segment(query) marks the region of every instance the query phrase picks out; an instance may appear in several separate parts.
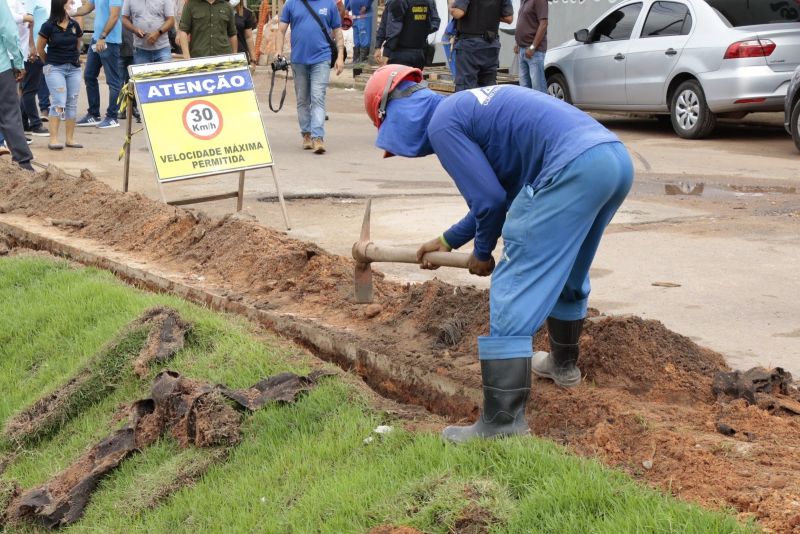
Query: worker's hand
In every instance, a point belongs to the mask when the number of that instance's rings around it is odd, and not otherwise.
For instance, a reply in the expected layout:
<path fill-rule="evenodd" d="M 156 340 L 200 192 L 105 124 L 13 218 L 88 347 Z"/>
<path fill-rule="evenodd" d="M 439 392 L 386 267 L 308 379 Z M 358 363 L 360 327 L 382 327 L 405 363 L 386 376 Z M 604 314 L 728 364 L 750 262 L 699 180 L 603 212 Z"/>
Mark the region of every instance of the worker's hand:
<path fill-rule="evenodd" d="M 154 45 L 160 36 L 160 34 L 158 31 L 154 31 L 147 34 L 146 38 L 146 42 L 150 45 Z"/>
<path fill-rule="evenodd" d="M 440 237 L 437 237 L 423 244 L 417 251 L 417 260 L 420 264 L 420 269 L 434 270 L 438 269 L 439 265 L 435 265 L 423 260 L 423 257 L 430 252 L 449 252 L 453 249 L 443 243 Z"/>
<path fill-rule="evenodd" d="M 135 28 L 133 32 L 134 35 L 140 38 L 145 38 L 147 34 L 145 31 L 138 28 Z"/>
<path fill-rule="evenodd" d="M 468 269 L 471 274 L 484 277 L 491 275 L 495 267 L 495 261 L 493 257 L 486 261 L 482 261 L 476 258 L 474 254 L 470 256 L 468 264 Z"/>
<path fill-rule="evenodd" d="M 525 56 L 527 59 L 531 59 L 533 56 L 534 52 L 535 51 L 530 48 L 526 48 L 525 55 Z"/>
<path fill-rule="evenodd" d="M 105 39 L 100 39 L 96 42 L 95 47 L 95 51 L 98 53 L 102 53 L 107 47 Z"/>
<path fill-rule="evenodd" d="M 338 77 L 343 71 L 344 67 L 344 61 L 343 54 L 339 54 L 335 64 L 335 71 Z"/>
<path fill-rule="evenodd" d="M 13 73 L 15 81 L 18 82 L 22 82 L 24 78 L 25 72 L 26 71 L 22 70 L 13 69 Z"/>
<path fill-rule="evenodd" d="M 380 64 L 382 56 L 382 49 L 380 48 L 376 48 L 374 52 L 374 57 L 376 62 Z"/>
<path fill-rule="evenodd" d="M 518 54 L 520 50 L 519 46 L 516 43 L 514 46 L 514 54 Z"/>

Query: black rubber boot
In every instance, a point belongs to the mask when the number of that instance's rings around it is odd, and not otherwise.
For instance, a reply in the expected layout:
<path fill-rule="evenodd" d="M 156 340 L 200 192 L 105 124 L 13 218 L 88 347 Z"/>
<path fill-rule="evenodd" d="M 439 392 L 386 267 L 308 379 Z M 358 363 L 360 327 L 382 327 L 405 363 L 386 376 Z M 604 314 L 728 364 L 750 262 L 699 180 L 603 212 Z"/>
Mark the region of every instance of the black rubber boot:
<path fill-rule="evenodd" d="M 531 382 L 531 358 L 523 358 L 488 360 L 481 360 L 481 368 L 484 397 L 484 404 L 482 412 L 477 422 L 470 426 L 450 426 L 445 428 L 442 433 L 443 438 L 452 442 L 459 443 L 475 438 L 490 438 L 517 435 L 530 435 L 530 430 L 525 417 L 525 407 L 529 397 Z"/>
<path fill-rule="evenodd" d="M 362 49 L 359 47 L 354 47 L 353 52 L 353 64 L 359 64 L 361 63 Z"/>
<path fill-rule="evenodd" d="M 532 365 L 533 372 L 539 376 L 551 379 L 559 386 L 569 388 L 577 386 L 581 381 L 581 373 L 577 365 L 579 354 L 579 341 L 583 324 L 583 319 L 570 321 L 561 320 L 550 317 L 547 321 L 551 351 L 549 353 L 543 352 L 538 352 L 533 356 Z"/>

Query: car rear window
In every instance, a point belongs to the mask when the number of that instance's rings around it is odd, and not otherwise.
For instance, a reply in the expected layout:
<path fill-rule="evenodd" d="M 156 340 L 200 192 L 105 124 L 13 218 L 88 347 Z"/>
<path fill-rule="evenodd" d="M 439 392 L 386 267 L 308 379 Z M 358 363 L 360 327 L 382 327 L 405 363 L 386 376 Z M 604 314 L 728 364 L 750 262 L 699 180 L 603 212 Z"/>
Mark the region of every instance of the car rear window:
<path fill-rule="evenodd" d="M 706 0 L 708 4 L 718 12 L 728 24 L 735 27 L 757 25 L 793 22 L 800 22 L 800 0 Z"/>

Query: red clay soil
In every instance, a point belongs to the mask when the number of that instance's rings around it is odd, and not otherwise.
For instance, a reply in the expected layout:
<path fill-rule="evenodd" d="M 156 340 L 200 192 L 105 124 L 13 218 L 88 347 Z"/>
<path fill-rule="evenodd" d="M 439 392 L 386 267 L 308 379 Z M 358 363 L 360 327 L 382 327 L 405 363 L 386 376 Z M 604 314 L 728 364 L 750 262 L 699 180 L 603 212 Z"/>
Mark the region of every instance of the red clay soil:
<path fill-rule="evenodd" d="M 674 495 L 713 507 L 733 507 L 744 517 L 752 516 L 777 533 L 800 533 L 800 418 L 772 403 L 759 403 L 769 411 L 739 400 L 717 399 L 711 391 L 714 373 L 728 370 L 723 357 L 664 327 L 661 323 L 633 317 L 600 317 L 588 319 L 581 342 L 581 364 L 586 380 L 578 389 L 566 391 L 540 380 L 535 381 L 528 412 L 533 432 L 565 444 L 579 454 L 596 457 Z M 85 222 L 85 227 L 63 230 L 71 235 L 90 238 L 164 268 L 204 277 L 204 286 L 231 295 L 257 307 L 309 317 L 350 332 L 364 348 L 390 355 L 399 364 L 447 377 L 472 389 L 480 386 L 475 337 L 487 333 L 488 293 L 474 289 L 455 287 L 436 280 L 412 286 L 375 278 L 375 304 L 368 312 L 353 301 L 353 260 L 327 253 L 315 245 L 288 238 L 283 233 L 234 217 L 213 219 L 198 212 L 164 205 L 135 193 L 119 194 L 84 172 L 80 180 L 63 175 L 55 168 L 32 177 L 0 165 L 0 211 Z M 427 407 L 456 419 L 469 419 L 477 413 L 477 405 L 431 402 Z M 384 389 L 402 400 L 404 394 L 386 376 Z M 717 432 L 717 423 L 727 424 L 737 432 L 729 436 Z M 536 348 L 546 349 L 546 335 L 541 331 L 536 338 Z"/>

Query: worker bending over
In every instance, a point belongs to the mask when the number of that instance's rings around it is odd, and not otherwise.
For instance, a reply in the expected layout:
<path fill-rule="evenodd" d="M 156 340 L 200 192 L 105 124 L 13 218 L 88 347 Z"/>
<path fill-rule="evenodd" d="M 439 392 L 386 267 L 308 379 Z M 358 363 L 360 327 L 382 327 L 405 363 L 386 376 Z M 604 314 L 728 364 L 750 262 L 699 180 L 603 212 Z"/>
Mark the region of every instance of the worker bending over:
<path fill-rule="evenodd" d="M 456 249 L 475 239 L 469 265 L 470 273 L 480 276 L 493 275 L 490 292 L 490 335 L 477 338 L 485 404 L 478 421 L 469 427 L 449 426 L 442 433 L 450 441 L 529 434 L 524 408 L 529 396 L 532 371 L 566 388 L 580 384 L 581 374 L 577 366 L 578 344 L 590 290 L 589 270 L 604 231 L 631 188 L 633 173 L 631 159 L 619 139 L 587 114 L 548 95 L 509 84 L 462 91 L 446 98 L 426 88 L 419 69 L 389 64 L 376 71 L 365 88 L 365 110 L 379 129 L 376 145 L 390 155 L 420 157 L 435 153 L 467 202 L 469 213 L 440 236 L 423 245 L 417 253 L 423 268 L 436 268 L 422 260 L 427 252 Z M 547 320 L 551 352 L 532 353 L 532 336 Z M 501 234 L 505 245 L 496 267 L 492 253 Z"/>

